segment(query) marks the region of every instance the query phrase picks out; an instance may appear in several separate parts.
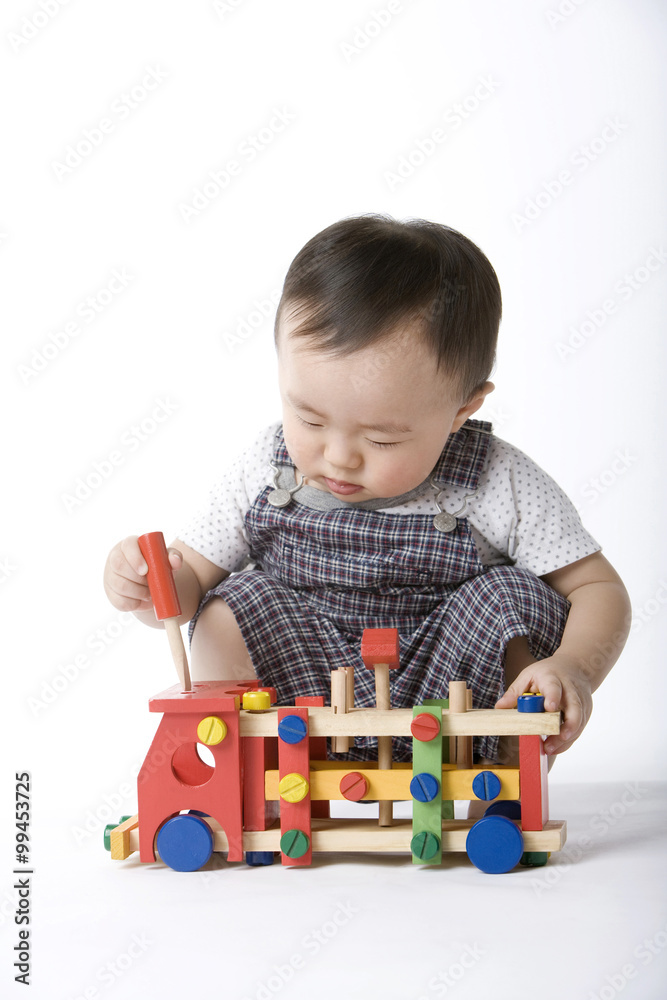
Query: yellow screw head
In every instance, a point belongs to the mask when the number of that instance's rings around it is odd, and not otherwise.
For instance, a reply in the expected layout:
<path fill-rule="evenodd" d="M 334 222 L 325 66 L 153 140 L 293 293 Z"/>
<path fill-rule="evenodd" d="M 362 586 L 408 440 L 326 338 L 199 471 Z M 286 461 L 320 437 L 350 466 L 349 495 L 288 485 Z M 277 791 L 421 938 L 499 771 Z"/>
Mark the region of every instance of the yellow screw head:
<path fill-rule="evenodd" d="M 288 802 L 293 803 L 300 802 L 308 795 L 309 789 L 309 784 L 305 777 L 298 773 L 294 772 L 286 775 L 279 781 L 279 791 L 281 798 Z"/>
<path fill-rule="evenodd" d="M 257 711 L 265 711 L 271 707 L 270 696 L 268 691 L 251 690 L 243 694 L 242 706 L 244 710 Z"/>
<path fill-rule="evenodd" d="M 197 728 L 197 736 L 200 742 L 208 746 L 213 746 L 222 742 L 227 734 L 227 725 L 223 720 L 216 716 L 208 716 L 201 720 Z"/>

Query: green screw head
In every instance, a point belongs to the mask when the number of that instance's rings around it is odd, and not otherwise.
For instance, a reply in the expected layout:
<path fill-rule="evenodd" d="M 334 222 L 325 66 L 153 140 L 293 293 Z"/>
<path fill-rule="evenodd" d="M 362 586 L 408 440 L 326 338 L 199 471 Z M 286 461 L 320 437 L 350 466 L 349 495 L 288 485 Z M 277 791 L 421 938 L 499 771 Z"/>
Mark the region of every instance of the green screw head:
<path fill-rule="evenodd" d="M 434 857 L 438 852 L 440 848 L 440 839 L 433 833 L 422 831 L 413 837 L 411 843 L 411 850 L 414 856 L 420 860 L 428 860 Z"/>
<path fill-rule="evenodd" d="M 280 842 L 281 851 L 289 858 L 301 858 L 308 850 L 310 845 L 310 841 L 307 835 L 302 831 L 298 829 L 292 829 L 285 832 L 282 836 Z"/>

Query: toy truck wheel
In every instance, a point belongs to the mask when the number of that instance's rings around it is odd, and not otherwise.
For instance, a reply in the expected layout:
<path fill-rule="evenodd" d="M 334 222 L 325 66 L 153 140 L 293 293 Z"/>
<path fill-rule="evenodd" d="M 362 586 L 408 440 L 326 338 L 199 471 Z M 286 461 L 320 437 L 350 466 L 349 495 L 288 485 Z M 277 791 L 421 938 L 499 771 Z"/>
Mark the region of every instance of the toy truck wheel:
<path fill-rule="evenodd" d="M 521 820 L 521 806 L 520 802 L 512 800 L 501 800 L 490 805 L 484 812 L 484 816 L 497 815 L 504 816 L 512 820 Z"/>
<path fill-rule="evenodd" d="M 245 858 L 247 865 L 253 867 L 270 865 L 274 863 L 274 853 L 271 851 L 246 851 Z"/>
<path fill-rule="evenodd" d="M 523 854 L 523 836 L 518 827 L 508 818 L 498 814 L 483 817 L 471 827 L 466 840 L 466 851 L 473 864 L 485 873 L 496 874 L 508 872 L 518 864 Z"/>
<path fill-rule="evenodd" d="M 213 851 L 213 835 L 208 825 L 197 816 L 190 814 L 175 816 L 165 822 L 157 833 L 157 852 L 166 865 L 177 871 L 195 871 L 202 867 L 210 858 Z"/>
<path fill-rule="evenodd" d="M 524 852 L 520 860 L 520 864 L 525 867 L 538 867 L 546 865 L 550 856 L 550 852 Z"/>
<path fill-rule="evenodd" d="M 110 851 L 111 847 L 110 837 L 112 830 L 114 830 L 118 824 L 113 823 L 111 824 L 107 824 L 104 829 L 104 846 L 105 850 Z"/>

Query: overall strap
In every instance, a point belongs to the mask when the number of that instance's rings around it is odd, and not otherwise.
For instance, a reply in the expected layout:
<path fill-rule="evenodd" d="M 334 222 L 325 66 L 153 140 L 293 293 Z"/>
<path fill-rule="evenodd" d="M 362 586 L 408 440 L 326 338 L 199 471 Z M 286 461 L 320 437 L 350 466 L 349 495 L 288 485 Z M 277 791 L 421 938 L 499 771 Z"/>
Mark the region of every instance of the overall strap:
<path fill-rule="evenodd" d="M 450 435 L 432 474 L 432 478 L 439 484 L 463 487 L 473 491 L 477 489 L 479 478 L 485 463 L 492 435 L 492 425 L 486 421 L 468 419 L 455 434 Z"/>

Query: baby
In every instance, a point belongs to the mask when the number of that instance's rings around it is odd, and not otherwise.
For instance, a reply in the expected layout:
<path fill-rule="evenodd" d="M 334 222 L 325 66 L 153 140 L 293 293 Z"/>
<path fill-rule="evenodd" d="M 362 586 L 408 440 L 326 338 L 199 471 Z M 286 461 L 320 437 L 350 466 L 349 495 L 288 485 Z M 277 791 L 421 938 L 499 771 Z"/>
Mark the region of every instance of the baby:
<path fill-rule="evenodd" d="M 542 691 L 546 710 L 564 712 L 560 735 L 548 737 L 544 750 L 553 756 L 569 748 L 587 725 L 593 694 L 621 653 L 631 620 L 625 586 L 558 486 L 522 452 L 494 436 L 490 424 L 472 418 L 494 386 L 490 381 L 501 314 L 501 296 L 496 274 L 486 257 L 470 240 L 448 227 L 421 220 L 400 222 L 380 215 L 343 219 L 312 238 L 291 263 L 274 323 L 283 421 L 268 428 L 215 484 L 206 503 L 169 548 L 184 622 L 190 621 L 192 671 L 194 680 L 259 678 L 261 685 L 276 687 L 282 705 L 302 695 L 329 695 L 331 670 L 347 665 L 355 666 L 355 704 L 374 705 L 374 677 L 359 658 L 364 628 L 398 628 L 401 660 L 391 677 L 392 706 L 413 706 L 428 698 L 446 698 L 450 679 L 465 680 L 473 690 L 474 707 L 512 708 L 523 691 Z M 116 545 L 107 559 L 104 587 L 112 604 L 157 627 L 146 582 L 146 565 L 134 535 Z M 498 737 L 475 740 L 476 760 L 498 760 Z M 373 757 L 372 740 L 359 738 L 349 759 Z M 394 759 L 410 759 L 410 740 L 395 739 Z"/>

